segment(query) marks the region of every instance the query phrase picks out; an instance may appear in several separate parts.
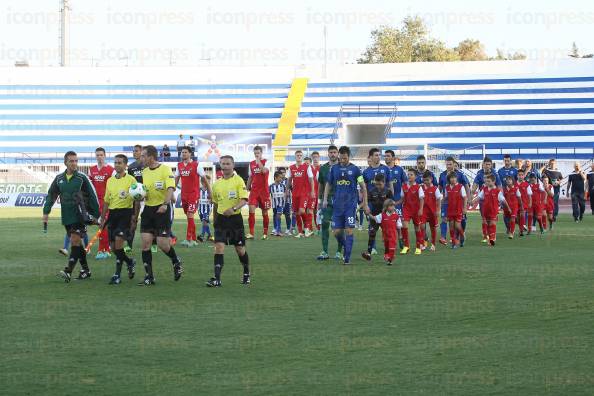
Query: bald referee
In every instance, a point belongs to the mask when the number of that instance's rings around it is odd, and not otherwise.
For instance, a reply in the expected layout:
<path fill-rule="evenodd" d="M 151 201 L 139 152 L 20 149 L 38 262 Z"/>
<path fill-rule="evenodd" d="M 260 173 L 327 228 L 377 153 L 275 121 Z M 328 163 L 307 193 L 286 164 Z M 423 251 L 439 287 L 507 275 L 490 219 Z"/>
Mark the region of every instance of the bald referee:
<path fill-rule="evenodd" d="M 245 239 L 243 219 L 241 213 L 241 208 L 247 204 L 248 194 L 244 180 L 234 172 L 234 160 L 232 156 L 226 155 L 220 158 L 220 164 L 223 175 L 213 186 L 212 191 L 215 237 L 214 272 L 214 276 L 205 284 L 209 287 L 218 287 L 222 286 L 220 277 L 224 263 L 224 253 L 225 245 L 233 245 L 243 266 L 243 273 L 242 284 L 250 285 L 249 259 L 245 246 Z"/>

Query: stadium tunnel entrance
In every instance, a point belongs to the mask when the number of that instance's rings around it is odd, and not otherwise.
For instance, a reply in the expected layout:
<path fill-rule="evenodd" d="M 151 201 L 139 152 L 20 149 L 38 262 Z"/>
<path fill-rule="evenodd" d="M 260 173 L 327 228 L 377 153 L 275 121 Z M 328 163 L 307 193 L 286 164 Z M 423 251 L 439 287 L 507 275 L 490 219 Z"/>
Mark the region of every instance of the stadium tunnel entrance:
<path fill-rule="evenodd" d="M 385 132 L 386 128 L 386 124 L 377 123 L 375 124 L 350 124 L 345 126 L 344 135 L 344 141 L 347 146 L 358 145 L 386 145 L 386 137 Z M 367 158 L 367 152 L 369 148 L 360 147 L 352 151 L 351 156 L 354 158 Z M 358 152 L 352 152 L 356 150 Z"/>

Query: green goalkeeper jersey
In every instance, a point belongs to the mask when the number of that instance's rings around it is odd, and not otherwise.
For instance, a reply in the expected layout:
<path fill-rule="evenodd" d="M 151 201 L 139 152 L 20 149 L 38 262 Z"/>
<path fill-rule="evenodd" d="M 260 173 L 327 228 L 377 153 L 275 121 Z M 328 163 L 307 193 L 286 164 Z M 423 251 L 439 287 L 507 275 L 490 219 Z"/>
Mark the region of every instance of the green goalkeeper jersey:
<path fill-rule="evenodd" d="M 319 185 L 318 196 L 320 200 L 323 200 L 325 187 L 328 180 L 328 176 L 332 165 L 328 162 L 321 166 L 318 175 L 318 179 Z M 328 195 L 328 205 L 331 206 L 332 204 L 332 199 L 334 191 L 331 189 Z"/>

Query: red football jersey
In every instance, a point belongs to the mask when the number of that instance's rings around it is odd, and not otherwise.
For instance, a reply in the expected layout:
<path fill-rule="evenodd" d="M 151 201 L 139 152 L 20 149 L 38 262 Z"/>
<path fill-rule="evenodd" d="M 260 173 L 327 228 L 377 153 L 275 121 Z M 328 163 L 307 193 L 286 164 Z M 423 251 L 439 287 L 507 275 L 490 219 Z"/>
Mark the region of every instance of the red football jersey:
<path fill-rule="evenodd" d="M 249 175 L 251 178 L 251 192 L 261 193 L 267 195 L 268 193 L 268 172 L 262 172 L 256 164 L 256 160 L 250 161 L 249 170 Z M 266 159 L 261 159 L 262 164 L 264 167 L 266 163 Z"/>
<path fill-rule="evenodd" d="M 299 167 L 295 163 L 289 167 L 289 171 L 287 177 L 290 177 L 292 180 L 292 192 L 294 196 L 309 196 L 310 191 L 311 187 L 309 182 L 309 178 L 312 177 L 313 179 L 313 172 L 311 167 L 303 162 Z"/>
<path fill-rule="evenodd" d="M 102 201 L 104 197 L 106 191 L 106 187 L 108 179 L 112 176 L 114 172 L 114 168 L 109 165 L 104 165 L 100 170 L 96 164 L 89 169 L 89 177 L 96 191 L 98 199 Z"/>
<path fill-rule="evenodd" d="M 382 230 L 383 240 L 390 240 L 394 241 L 397 240 L 397 228 L 401 228 L 401 221 L 399 215 L 395 212 L 390 214 L 383 212 L 379 215 L 375 216 L 375 220 L 381 220 L 379 222 Z"/>
<path fill-rule="evenodd" d="M 424 213 L 432 214 L 436 214 L 437 208 L 437 200 L 441 199 L 442 196 L 437 186 L 433 185 L 428 187 L 424 184 L 422 184 L 422 187 L 424 195 L 424 207 L 423 209 Z"/>
<path fill-rule="evenodd" d="M 505 199 L 512 210 L 516 210 L 521 206 L 519 205 L 521 198 L 521 194 L 519 186 L 515 184 L 510 187 L 506 185 L 503 191 Z"/>
<path fill-rule="evenodd" d="M 407 184 L 403 184 L 402 189 L 404 195 L 404 199 L 403 204 L 404 208 L 408 213 L 412 215 L 416 215 L 420 208 L 420 199 L 424 197 L 424 192 L 420 185 L 418 184 L 411 185 Z"/>
<path fill-rule="evenodd" d="M 182 197 L 198 198 L 200 190 L 200 178 L 204 173 L 203 169 L 199 165 L 197 161 L 190 160 L 186 165 L 183 161 L 178 163 L 175 176 L 180 178 L 181 184 L 181 193 Z"/>
<path fill-rule="evenodd" d="M 311 166 L 313 177 L 314 183 L 314 187 L 315 195 L 317 198 L 319 190 L 318 174 L 321 166 L 319 165 L 317 166 L 313 165 Z"/>
<path fill-rule="evenodd" d="M 532 194 L 532 207 L 537 208 L 541 207 L 542 205 L 542 198 L 541 193 L 544 192 L 544 188 L 540 182 L 538 182 L 534 184 L 530 184 L 529 187 L 531 190 Z"/>
<path fill-rule="evenodd" d="M 553 197 L 548 194 L 548 192 L 552 190 L 552 185 L 549 184 L 546 188 L 543 184 L 543 186 L 545 190 L 541 192 L 542 202 L 543 207 L 550 207 L 554 206 L 554 202 Z"/>
<path fill-rule="evenodd" d="M 478 196 L 482 199 L 482 206 L 483 214 L 485 218 L 491 218 L 496 217 L 499 212 L 499 203 L 505 200 L 504 196 L 502 192 L 499 188 L 495 187 L 491 189 L 485 186 Z"/>
<path fill-rule="evenodd" d="M 532 196 L 532 189 L 530 188 L 530 184 L 526 181 L 524 181 L 518 184 L 518 188 L 521 194 L 521 198 L 524 209 L 526 209 L 530 207 L 529 202 L 530 204 L 529 197 Z"/>
<path fill-rule="evenodd" d="M 458 217 L 463 215 L 464 198 L 466 197 L 466 191 L 463 184 L 457 183 L 453 186 L 450 184 L 446 185 L 446 193 L 448 206 L 447 207 L 447 218 L 451 217 L 453 218 Z"/>

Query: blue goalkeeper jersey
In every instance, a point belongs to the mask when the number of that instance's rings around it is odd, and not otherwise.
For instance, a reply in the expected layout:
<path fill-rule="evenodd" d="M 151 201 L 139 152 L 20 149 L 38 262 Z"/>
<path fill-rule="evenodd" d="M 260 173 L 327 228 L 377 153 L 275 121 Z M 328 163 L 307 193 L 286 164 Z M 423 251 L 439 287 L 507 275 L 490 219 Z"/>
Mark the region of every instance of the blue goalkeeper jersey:
<path fill-rule="evenodd" d="M 334 192 L 333 207 L 335 208 L 342 208 L 352 206 L 357 206 L 358 202 L 359 192 L 357 188 L 358 183 L 363 181 L 363 177 L 360 169 L 356 165 L 349 163 L 348 165 L 344 166 L 340 164 L 333 165 L 330 170 L 328 177 L 328 183 L 331 185 Z"/>

